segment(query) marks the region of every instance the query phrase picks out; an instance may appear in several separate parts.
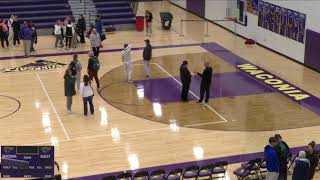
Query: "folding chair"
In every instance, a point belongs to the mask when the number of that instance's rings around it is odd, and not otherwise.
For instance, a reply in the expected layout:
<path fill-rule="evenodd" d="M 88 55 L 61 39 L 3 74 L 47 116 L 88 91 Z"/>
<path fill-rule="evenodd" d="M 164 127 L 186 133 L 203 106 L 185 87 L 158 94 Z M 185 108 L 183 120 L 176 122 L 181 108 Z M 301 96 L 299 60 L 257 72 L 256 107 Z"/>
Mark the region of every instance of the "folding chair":
<path fill-rule="evenodd" d="M 141 172 L 137 172 L 136 175 L 135 173 L 133 179 L 136 180 L 148 180 L 149 178 L 149 173 L 146 171 L 139 171 Z"/>
<path fill-rule="evenodd" d="M 234 171 L 234 174 L 237 176 L 238 180 L 246 180 L 250 179 L 250 176 L 252 176 L 253 167 L 256 163 L 256 160 L 249 160 L 251 161 L 247 162 L 245 167 L 242 167 L 242 166 Z"/>
<path fill-rule="evenodd" d="M 149 180 L 164 180 L 165 178 L 165 170 L 161 169 L 157 170 L 153 170 L 155 171 L 151 172 L 149 176 Z"/>
<path fill-rule="evenodd" d="M 187 167 L 184 172 L 182 178 L 183 179 L 188 179 L 192 178 L 197 179 L 198 177 L 199 170 L 199 166 L 197 165 L 194 165 Z"/>
<path fill-rule="evenodd" d="M 108 177 L 104 177 L 100 180 L 116 180 L 118 179 L 114 176 L 106 176 Z"/>
<path fill-rule="evenodd" d="M 206 177 L 207 179 L 211 180 L 212 178 L 212 174 L 214 165 L 212 164 L 207 164 L 209 165 L 205 165 L 201 167 L 200 168 L 198 175 L 198 179 L 202 178 L 201 179 Z"/>
<path fill-rule="evenodd" d="M 120 174 L 117 176 L 117 179 L 119 180 L 134 180 L 132 178 L 132 174 L 129 172 L 124 172 Z"/>
<path fill-rule="evenodd" d="M 182 175 L 182 171 L 184 171 L 180 168 L 176 168 L 178 169 L 175 169 L 169 172 L 169 173 L 166 179 L 169 180 L 180 180 Z"/>
<path fill-rule="evenodd" d="M 262 176 L 260 169 L 260 168 L 259 164 L 260 165 L 262 161 L 260 158 L 256 158 L 256 159 L 251 160 L 251 162 L 250 161 L 245 163 L 242 163 L 241 166 L 244 170 L 247 167 L 249 162 L 252 163 L 253 163 L 253 166 L 251 168 L 250 175 L 252 176 L 256 175 L 259 179 L 260 174 Z"/>
<path fill-rule="evenodd" d="M 215 176 L 212 178 L 224 178 L 228 167 L 228 162 L 224 161 L 220 161 L 222 162 L 217 162 L 214 164 L 213 171 L 212 175 Z"/>

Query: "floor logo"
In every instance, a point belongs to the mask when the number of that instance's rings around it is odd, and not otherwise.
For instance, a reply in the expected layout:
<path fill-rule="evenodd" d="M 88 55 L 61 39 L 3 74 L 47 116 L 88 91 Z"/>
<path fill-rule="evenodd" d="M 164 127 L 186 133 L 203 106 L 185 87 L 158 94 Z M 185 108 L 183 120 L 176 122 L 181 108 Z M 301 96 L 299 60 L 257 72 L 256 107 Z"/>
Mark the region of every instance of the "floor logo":
<path fill-rule="evenodd" d="M 38 60 L 36 61 L 22 66 L 11 68 L 7 68 L 0 70 L 3 72 L 15 72 L 32 71 L 39 71 L 55 69 L 65 66 L 67 64 L 50 61 L 44 60 Z"/>

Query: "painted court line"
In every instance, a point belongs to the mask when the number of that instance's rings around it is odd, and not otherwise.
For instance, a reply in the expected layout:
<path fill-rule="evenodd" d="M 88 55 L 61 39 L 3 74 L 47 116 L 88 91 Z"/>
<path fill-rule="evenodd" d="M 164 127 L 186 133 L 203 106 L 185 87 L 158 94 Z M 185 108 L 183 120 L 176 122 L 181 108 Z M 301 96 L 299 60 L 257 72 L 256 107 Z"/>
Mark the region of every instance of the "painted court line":
<path fill-rule="evenodd" d="M 51 100 L 50 96 L 49 96 L 47 91 L 39 75 L 38 74 L 37 72 L 36 75 L 46 95 L 55 114 L 62 129 L 67 139 L 68 142 L 70 139 L 70 138 L 60 118 L 60 117 L 57 112 Z"/>
<path fill-rule="evenodd" d="M 167 71 L 162 67 L 158 64 L 156 63 L 150 63 L 156 65 L 157 67 L 166 73 L 172 78 L 180 85 L 182 86 L 181 82 L 179 81 Z M 223 122 L 228 122 L 226 119 L 215 110 L 207 104 L 205 102 L 204 105 L 216 114 L 222 119 L 225 121 Z M 195 94 L 191 91 L 189 89 L 189 93 L 193 95 L 193 96 L 199 100 L 200 98 Z"/>

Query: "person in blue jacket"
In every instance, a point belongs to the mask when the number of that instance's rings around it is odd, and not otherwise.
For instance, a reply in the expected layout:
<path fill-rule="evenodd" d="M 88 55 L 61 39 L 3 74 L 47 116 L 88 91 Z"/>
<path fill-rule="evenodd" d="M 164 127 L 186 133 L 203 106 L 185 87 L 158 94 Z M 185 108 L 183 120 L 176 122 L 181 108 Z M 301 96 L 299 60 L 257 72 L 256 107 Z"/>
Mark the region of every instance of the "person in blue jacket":
<path fill-rule="evenodd" d="M 95 23 L 95 27 L 97 31 L 100 35 L 101 36 L 102 35 L 103 27 L 103 22 L 101 21 L 101 17 L 102 16 L 98 15 L 96 17 Z"/>
<path fill-rule="evenodd" d="M 275 150 L 275 146 L 276 147 L 278 142 L 276 138 L 274 137 L 270 137 L 269 140 L 269 145 L 265 146 L 264 151 L 264 158 L 266 162 L 267 172 L 266 180 L 277 180 L 279 175 L 279 160 Z"/>

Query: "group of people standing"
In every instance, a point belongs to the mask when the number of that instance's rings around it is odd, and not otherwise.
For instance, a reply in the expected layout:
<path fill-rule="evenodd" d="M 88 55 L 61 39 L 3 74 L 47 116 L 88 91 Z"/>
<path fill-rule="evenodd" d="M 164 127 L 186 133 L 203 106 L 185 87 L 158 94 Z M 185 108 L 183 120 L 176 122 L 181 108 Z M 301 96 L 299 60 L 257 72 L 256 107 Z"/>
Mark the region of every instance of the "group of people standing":
<path fill-rule="evenodd" d="M 78 55 L 76 54 L 73 55 L 73 59 L 72 61 L 65 72 L 64 79 L 64 85 L 65 95 L 67 98 L 67 109 L 70 113 L 71 111 L 72 101 L 72 97 L 76 95 L 76 88 L 83 100 L 84 108 L 84 115 L 87 116 L 88 112 L 88 105 L 89 103 L 91 115 L 92 114 L 94 114 L 94 108 L 93 101 L 94 91 L 91 84 L 91 83 L 94 77 L 95 80 L 97 85 L 97 89 L 101 88 L 100 87 L 98 76 L 98 72 L 100 68 L 100 63 L 98 59 L 94 56 L 92 52 L 89 52 L 89 57 L 87 70 L 88 76 L 87 74 L 83 76 L 83 81 L 81 84 L 81 76 L 82 66 L 78 58 Z"/>
<path fill-rule="evenodd" d="M 34 46 L 34 44 L 37 44 L 37 38 L 38 40 L 37 34 L 37 30 L 35 26 L 31 21 L 27 22 L 23 22 L 22 28 L 21 26 L 17 16 L 15 15 L 11 15 L 10 19 L 7 20 L 3 19 L 0 20 L 0 39 L 2 48 L 5 48 L 5 43 L 8 49 L 9 45 L 10 47 L 10 43 L 12 43 L 14 49 L 17 45 L 20 45 L 20 39 L 23 39 L 24 53 L 26 57 L 29 57 L 31 53 L 35 51 Z"/>
<path fill-rule="evenodd" d="M 287 180 L 288 170 L 288 165 L 289 159 L 291 155 L 290 149 L 286 142 L 283 140 L 280 134 L 277 134 L 273 137 L 269 137 L 269 145 L 266 146 L 264 150 L 264 158 L 266 162 L 267 173 L 266 180 Z M 312 180 L 317 166 L 319 161 L 319 153 L 316 149 L 316 143 L 312 140 L 308 145 L 308 149 L 305 151 L 300 151 L 298 155 L 294 159 L 292 166 L 293 172 L 292 176 L 292 180 Z"/>
<path fill-rule="evenodd" d="M 80 15 L 77 24 L 75 18 L 72 16 L 67 16 L 63 22 L 61 20 L 57 20 L 55 25 L 54 26 L 54 34 L 56 38 L 55 45 L 56 48 L 63 48 L 64 46 L 64 36 L 65 38 L 65 44 L 66 50 L 70 49 L 71 47 L 76 48 L 77 48 L 79 42 L 83 44 L 85 43 L 85 36 L 84 34 L 86 30 L 86 23 L 85 19 L 83 15 Z M 80 42 L 77 37 L 77 36 L 80 36 Z"/>
<path fill-rule="evenodd" d="M 210 91 L 212 75 L 212 68 L 209 62 L 205 62 L 204 64 L 205 68 L 203 72 L 204 73 L 195 72 L 195 74 L 196 74 L 202 78 L 200 86 L 200 98 L 198 101 L 198 103 L 202 103 L 204 99 L 204 95 L 205 97 L 205 103 L 208 103 L 210 96 Z M 192 76 L 188 68 L 188 61 L 185 60 L 180 67 L 180 76 L 182 84 L 181 99 L 184 102 L 188 102 L 188 97 L 191 80 Z"/>

